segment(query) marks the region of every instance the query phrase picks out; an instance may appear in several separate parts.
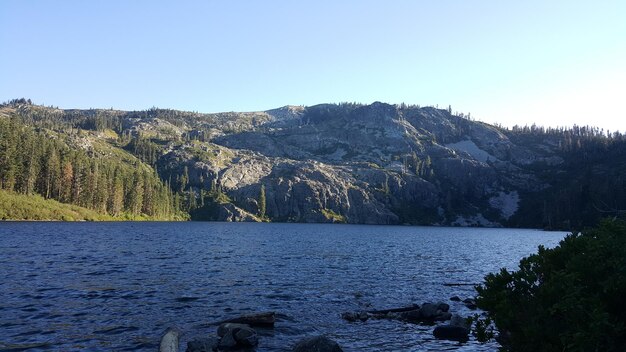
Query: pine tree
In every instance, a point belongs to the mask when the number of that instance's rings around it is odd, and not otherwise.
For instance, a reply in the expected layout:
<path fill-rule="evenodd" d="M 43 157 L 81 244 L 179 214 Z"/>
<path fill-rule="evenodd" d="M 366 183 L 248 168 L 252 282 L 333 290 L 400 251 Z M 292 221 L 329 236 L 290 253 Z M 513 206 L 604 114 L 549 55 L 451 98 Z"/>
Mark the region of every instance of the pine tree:
<path fill-rule="evenodd" d="M 259 217 L 264 218 L 266 214 L 266 198 L 265 185 L 261 185 L 260 191 L 258 205 L 259 203 Z"/>
<path fill-rule="evenodd" d="M 74 170 L 71 161 L 66 158 L 63 162 L 62 167 L 60 188 L 61 186 L 60 199 L 63 202 L 71 202 L 72 192 L 72 186 L 74 178 Z"/>

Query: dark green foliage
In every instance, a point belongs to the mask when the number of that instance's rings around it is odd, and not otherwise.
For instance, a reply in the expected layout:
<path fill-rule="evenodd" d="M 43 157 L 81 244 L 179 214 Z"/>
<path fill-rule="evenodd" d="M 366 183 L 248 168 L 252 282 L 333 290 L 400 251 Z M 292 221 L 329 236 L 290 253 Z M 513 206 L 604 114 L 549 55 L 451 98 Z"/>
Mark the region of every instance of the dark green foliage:
<path fill-rule="evenodd" d="M 507 225 L 514 227 L 541 227 L 549 229 L 577 229 L 597 224 L 601 217 L 618 215 L 626 210 L 626 144 L 626 137 L 618 132 L 610 133 L 595 128 L 575 126 L 569 129 L 547 129 L 534 126 L 521 128 L 517 127 L 505 132 L 513 142 L 520 145 L 533 146 L 550 145 L 557 146 L 555 153 L 563 159 L 563 163 L 554 165 L 538 164 L 532 166 L 534 172 L 541 181 L 551 185 L 548 189 L 520 194 L 522 200 L 519 211 L 512 217 Z M 539 146 L 537 152 L 542 153 Z"/>
<path fill-rule="evenodd" d="M 219 185 L 213 183 L 210 191 L 206 192 L 202 191 L 200 195 L 200 205 L 195 207 L 190 207 L 189 212 L 191 220 L 206 221 L 211 221 L 220 220 L 219 216 L 221 207 L 224 204 L 231 203 L 232 201 Z"/>
<path fill-rule="evenodd" d="M 622 221 L 604 221 L 599 227 L 576 234 L 569 235 L 554 249 L 539 248 L 538 253 L 522 260 L 518 271 L 510 272 L 504 269 L 500 273 L 487 275 L 483 284 L 477 287 L 479 307 L 488 311 L 500 331 L 511 333 L 507 349 L 514 351 L 626 351 L 626 306 L 623 301 L 626 296 L 626 224 Z"/>
<path fill-rule="evenodd" d="M 119 216 L 126 214 L 133 216 L 142 214 L 152 218 L 163 219 L 178 217 L 178 210 L 174 207 L 172 194 L 168 186 L 159 180 L 155 172 L 145 165 L 140 163 L 132 165 L 113 158 L 93 157 L 87 151 L 77 148 L 71 148 L 56 134 L 53 139 L 43 131 L 39 132 L 16 119 L 0 119 L 0 189 L 26 195 L 38 194 L 47 199 L 53 199 L 97 211 L 98 213 Z"/>
<path fill-rule="evenodd" d="M 155 143 L 148 139 L 138 136 L 136 137 L 132 137 L 131 141 L 127 145 L 125 149 L 132 153 L 142 161 L 152 166 L 155 166 L 159 152 L 160 147 Z"/>
<path fill-rule="evenodd" d="M 265 185 L 261 185 L 258 203 L 259 205 L 259 217 L 264 218 L 266 214 L 266 198 Z"/>
<path fill-rule="evenodd" d="M 477 314 L 468 318 L 467 319 L 469 326 L 473 324 L 472 329 L 472 334 L 475 336 L 476 340 L 483 343 L 488 341 L 495 337 L 494 328 L 491 318 L 487 317 L 484 318 Z"/>

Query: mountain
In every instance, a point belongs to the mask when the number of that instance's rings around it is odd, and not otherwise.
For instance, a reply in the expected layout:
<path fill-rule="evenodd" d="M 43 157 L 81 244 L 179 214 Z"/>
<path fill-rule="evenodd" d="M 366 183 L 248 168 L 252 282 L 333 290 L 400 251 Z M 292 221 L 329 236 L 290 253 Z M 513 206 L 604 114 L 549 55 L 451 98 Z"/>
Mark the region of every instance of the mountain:
<path fill-rule="evenodd" d="M 589 127 L 546 129 L 535 126 L 507 129 L 472 120 L 449 109 L 377 103 L 369 105 L 343 103 L 309 106 L 290 106 L 259 112 L 205 114 L 153 108 L 145 111 L 122 111 L 110 109 L 68 110 L 35 105 L 19 98 L 0 106 L 0 118 L 32 130 L 34 134 L 51 136 L 92 158 L 135 165 L 158 174 L 160 182 L 171 189 L 173 205 L 198 220 L 318 222 L 340 222 L 370 224 L 405 224 L 471 226 L 511 226 L 557 228 L 572 228 L 593 224 L 602 216 L 619 214 L 626 206 L 626 137 Z M 5 157 L 0 165 L 0 180 L 6 179 L 6 165 L 11 162 Z M 25 193 L 14 184 L 10 190 Z"/>

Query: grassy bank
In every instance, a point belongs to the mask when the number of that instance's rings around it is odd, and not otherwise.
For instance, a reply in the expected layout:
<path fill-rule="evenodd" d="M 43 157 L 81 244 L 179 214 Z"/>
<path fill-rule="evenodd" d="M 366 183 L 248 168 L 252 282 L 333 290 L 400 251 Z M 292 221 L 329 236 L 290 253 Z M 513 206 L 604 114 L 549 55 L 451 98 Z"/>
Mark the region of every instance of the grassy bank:
<path fill-rule="evenodd" d="M 22 195 L 11 192 L 0 190 L 0 220 L 26 220 L 43 221 L 47 220 L 72 221 L 118 221 L 131 220 L 135 221 L 146 220 L 159 220 L 144 216 L 134 216 L 126 214 L 116 217 L 104 214 L 100 214 L 95 211 L 75 205 L 66 204 L 50 199 L 45 199 L 38 195 Z"/>

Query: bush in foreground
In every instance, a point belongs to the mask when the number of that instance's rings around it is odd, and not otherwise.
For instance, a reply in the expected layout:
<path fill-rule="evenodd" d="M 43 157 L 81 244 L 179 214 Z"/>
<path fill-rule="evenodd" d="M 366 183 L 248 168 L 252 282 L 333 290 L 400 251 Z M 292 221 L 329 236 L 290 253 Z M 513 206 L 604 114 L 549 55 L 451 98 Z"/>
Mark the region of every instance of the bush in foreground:
<path fill-rule="evenodd" d="M 540 246 L 537 253 L 521 260 L 519 270 L 510 272 L 502 268 L 500 273 L 487 275 L 483 284 L 477 287 L 478 294 L 477 305 L 487 311 L 506 340 L 503 344 L 505 350 L 516 351 L 626 351 L 626 222 L 606 220 L 596 228 L 567 236 L 552 250 Z"/>

